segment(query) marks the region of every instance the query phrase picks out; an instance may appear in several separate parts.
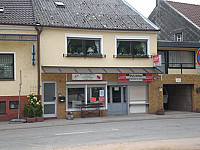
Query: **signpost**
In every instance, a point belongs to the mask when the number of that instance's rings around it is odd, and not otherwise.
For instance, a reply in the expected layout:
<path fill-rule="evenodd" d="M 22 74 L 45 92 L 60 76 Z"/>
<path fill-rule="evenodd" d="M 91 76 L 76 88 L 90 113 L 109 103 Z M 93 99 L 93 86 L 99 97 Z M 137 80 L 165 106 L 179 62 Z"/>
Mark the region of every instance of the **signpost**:
<path fill-rule="evenodd" d="M 197 64 L 200 65 L 200 47 L 197 52 Z"/>

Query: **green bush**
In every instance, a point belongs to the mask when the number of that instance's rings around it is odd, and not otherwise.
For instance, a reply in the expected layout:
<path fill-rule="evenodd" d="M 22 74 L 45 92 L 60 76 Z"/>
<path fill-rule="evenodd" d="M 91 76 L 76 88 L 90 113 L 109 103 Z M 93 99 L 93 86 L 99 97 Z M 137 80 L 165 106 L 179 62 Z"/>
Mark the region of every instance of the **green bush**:
<path fill-rule="evenodd" d="M 30 106 L 28 110 L 28 117 L 30 118 L 34 118 L 35 116 L 34 110 L 32 106 Z"/>
<path fill-rule="evenodd" d="M 36 117 L 42 117 L 43 115 L 43 108 L 41 104 L 37 104 L 35 109 L 35 113 Z"/>
<path fill-rule="evenodd" d="M 23 115 L 24 117 L 28 117 L 28 107 L 26 103 L 23 108 Z"/>

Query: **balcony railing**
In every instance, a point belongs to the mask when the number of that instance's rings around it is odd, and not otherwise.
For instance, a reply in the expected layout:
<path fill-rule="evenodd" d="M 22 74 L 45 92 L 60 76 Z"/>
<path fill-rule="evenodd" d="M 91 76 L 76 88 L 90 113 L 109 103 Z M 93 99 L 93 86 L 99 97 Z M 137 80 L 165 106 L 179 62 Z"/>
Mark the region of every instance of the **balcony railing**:
<path fill-rule="evenodd" d="M 162 66 L 160 67 L 159 68 L 166 73 L 168 73 L 168 69 L 180 69 L 181 71 L 181 75 L 183 73 L 183 69 L 196 69 L 196 63 L 162 63 Z"/>

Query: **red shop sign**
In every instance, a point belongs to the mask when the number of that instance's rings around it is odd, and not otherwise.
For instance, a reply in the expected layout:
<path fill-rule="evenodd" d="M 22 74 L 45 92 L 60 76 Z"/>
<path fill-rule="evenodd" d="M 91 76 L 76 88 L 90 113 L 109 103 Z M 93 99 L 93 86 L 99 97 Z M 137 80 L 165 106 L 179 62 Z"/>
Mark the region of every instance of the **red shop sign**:
<path fill-rule="evenodd" d="M 156 56 L 153 56 L 154 63 L 159 63 L 159 55 L 154 55 Z"/>

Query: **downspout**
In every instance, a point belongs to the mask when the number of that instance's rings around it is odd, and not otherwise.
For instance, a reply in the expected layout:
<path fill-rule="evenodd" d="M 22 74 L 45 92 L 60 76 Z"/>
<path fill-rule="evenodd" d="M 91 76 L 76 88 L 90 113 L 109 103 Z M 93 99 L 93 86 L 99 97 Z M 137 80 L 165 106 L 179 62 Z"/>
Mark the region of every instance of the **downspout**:
<path fill-rule="evenodd" d="M 37 24 L 37 26 L 35 26 L 35 28 L 37 32 L 37 65 L 38 79 L 38 88 L 37 86 L 38 93 L 37 94 L 39 99 L 40 95 L 40 86 L 41 88 L 40 83 L 40 36 L 43 29 L 41 25 L 40 27 L 40 24 Z"/>

